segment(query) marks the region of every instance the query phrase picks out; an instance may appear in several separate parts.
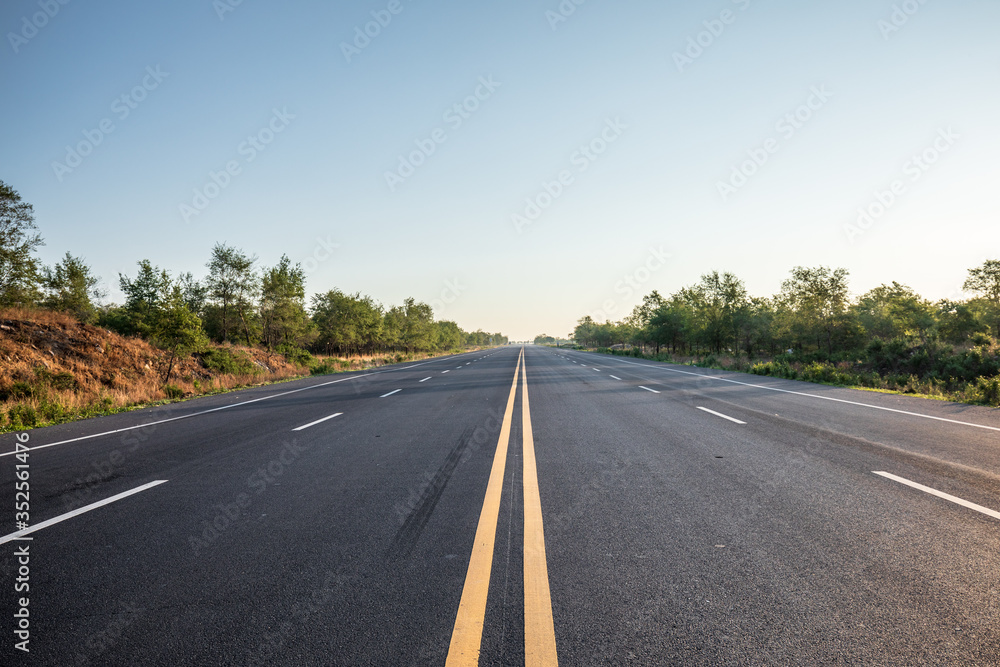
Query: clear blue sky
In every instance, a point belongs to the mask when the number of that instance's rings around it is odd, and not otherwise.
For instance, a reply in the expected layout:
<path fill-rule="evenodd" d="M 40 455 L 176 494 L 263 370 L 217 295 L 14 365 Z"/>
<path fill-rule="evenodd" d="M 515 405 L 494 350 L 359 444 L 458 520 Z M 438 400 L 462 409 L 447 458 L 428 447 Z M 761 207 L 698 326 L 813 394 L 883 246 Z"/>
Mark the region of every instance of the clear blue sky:
<path fill-rule="evenodd" d="M 308 290 L 361 291 L 390 306 L 409 296 L 435 304 L 438 317 L 523 339 L 543 332 L 565 336 L 584 313 L 619 320 L 650 290 L 670 293 L 712 269 L 733 271 L 758 295 L 773 294 L 794 265 L 847 267 L 855 294 L 896 279 L 932 299 L 956 296 L 967 269 L 998 255 L 1000 194 L 1000 4 L 992 0 L 910 0 L 653 2 L 563 1 L 533 2 L 473 3 L 388 0 L 342 3 L 241 1 L 159 3 L 10 0 L 0 10 L 0 74 L 6 95 L 0 114 L 0 177 L 34 205 L 48 264 L 67 251 L 85 257 L 118 298 L 117 273 L 134 274 L 137 259 L 201 276 L 213 243 L 226 242 L 259 255 L 262 266 L 276 263 L 283 252 L 308 267 Z M 859 206 L 878 211 L 877 191 L 889 205 L 866 229 L 856 226 Z M 422 143 L 418 167 L 398 169 Z M 533 221 L 528 199 L 545 206 Z M 375 37 L 353 43 L 365 26 Z M 81 144 L 86 157 L 66 156 Z"/>

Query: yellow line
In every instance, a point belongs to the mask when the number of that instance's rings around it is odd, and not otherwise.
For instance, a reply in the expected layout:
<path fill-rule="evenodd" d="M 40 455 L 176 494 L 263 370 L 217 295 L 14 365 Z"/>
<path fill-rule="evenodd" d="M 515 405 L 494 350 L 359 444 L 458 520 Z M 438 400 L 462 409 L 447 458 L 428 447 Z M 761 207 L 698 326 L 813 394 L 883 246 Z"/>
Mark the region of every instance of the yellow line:
<path fill-rule="evenodd" d="M 446 666 L 478 665 L 494 549 L 498 517 L 519 371 L 524 352 L 522 348 L 511 387 L 483 506 L 478 525 L 469 566 L 456 619 L 446 662 Z"/>
<path fill-rule="evenodd" d="M 530 414 L 526 368 L 526 361 L 522 356 L 522 414 L 523 448 L 524 530 L 524 591 L 525 661 L 526 667 L 539 666 L 554 666 L 558 664 L 546 560 L 543 525 Z"/>

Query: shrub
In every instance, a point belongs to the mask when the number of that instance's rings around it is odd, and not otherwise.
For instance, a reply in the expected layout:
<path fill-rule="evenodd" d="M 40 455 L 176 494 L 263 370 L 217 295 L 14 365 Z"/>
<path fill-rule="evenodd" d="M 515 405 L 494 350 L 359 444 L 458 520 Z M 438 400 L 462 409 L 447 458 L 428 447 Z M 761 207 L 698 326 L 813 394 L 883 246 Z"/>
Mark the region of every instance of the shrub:
<path fill-rule="evenodd" d="M 974 385 L 970 385 L 969 398 L 975 402 L 996 407 L 1000 407 L 1000 377 L 994 377 L 990 378 L 982 377 L 978 377 Z"/>
<path fill-rule="evenodd" d="M 167 384 L 163 386 L 163 390 L 166 396 L 170 399 L 178 399 L 183 397 L 184 393 L 182 389 L 174 385 Z"/>
<path fill-rule="evenodd" d="M 29 382 L 17 381 L 12 384 L 8 390 L 7 388 L 5 398 L 23 399 L 35 396 L 37 392 L 37 388 Z"/>
<path fill-rule="evenodd" d="M 285 342 L 277 347 L 277 352 L 283 355 L 288 362 L 298 366 L 309 367 L 315 361 L 315 357 L 308 351 Z"/>
<path fill-rule="evenodd" d="M 32 406 L 23 404 L 16 404 L 8 410 L 8 415 L 12 425 L 16 428 L 30 428 L 36 426 L 38 419 L 35 409 Z"/>
<path fill-rule="evenodd" d="M 718 360 L 715 355 L 710 354 L 694 364 L 695 366 L 709 368 L 714 367 L 719 365 Z"/>
<path fill-rule="evenodd" d="M 330 360 L 326 360 L 320 363 L 316 363 L 310 367 L 310 375 L 324 375 L 336 372 L 336 368 L 330 365 Z"/>
<path fill-rule="evenodd" d="M 241 374 L 247 375 L 260 373 L 262 369 L 251 360 L 246 354 L 226 348 L 212 348 L 199 354 L 202 365 L 209 370 L 219 373 L 236 375 Z"/>
<path fill-rule="evenodd" d="M 990 336 L 983 332 L 976 332 L 970 337 L 970 341 L 976 346 L 985 347 L 991 345 L 992 341 Z"/>
<path fill-rule="evenodd" d="M 57 401 L 51 401 L 45 400 L 39 403 L 38 414 L 43 420 L 50 422 L 56 422 L 61 421 L 67 415 L 68 411 L 62 404 Z"/>
<path fill-rule="evenodd" d="M 786 361 L 780 361 L 757 362 L 750 367 L 749 372 L 753 374 L 790 379 L 799 379 L 799 373 Z"/>
<path fill-rule="evenodd" d="M 63 372 L 53 373 L 43 367 L 38 367 L 35 371 L 39 384 L 45 384 L 57 390 L 73 390 L 77 389 L 78 384 L 74 376 L 68 372 Z"/>

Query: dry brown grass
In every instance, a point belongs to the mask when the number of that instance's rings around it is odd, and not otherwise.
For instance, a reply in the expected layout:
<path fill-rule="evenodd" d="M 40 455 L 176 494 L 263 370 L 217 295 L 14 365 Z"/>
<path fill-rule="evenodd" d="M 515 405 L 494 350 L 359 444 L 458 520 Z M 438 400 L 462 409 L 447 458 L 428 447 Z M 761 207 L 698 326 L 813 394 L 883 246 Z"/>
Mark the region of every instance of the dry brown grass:
<path fill-rule="evenodd" d="M 0 310 L 0 429 L 31 425 L 26 417 L 21 423 L 11 414 L 25 415 L 27 410 L 34 412 L 38 424 L 65 420 L 73 416 L 111 411 L 164 400 L 169 396 L 163 380 L 169 354 L 140 339 L 124 337 L 99 327 L 83 324 L 68 315 L 51 311 L 16 308 Z M 191 356 L 176 362 L 169 381 L 175 395 L 189 396 L 308 375 L 308 369 L 289 364 L 283 356 L 256 349 L 233 346 L 229 350 L 249 356 L 260 370 L 259 374 L 214 374 Z"/>

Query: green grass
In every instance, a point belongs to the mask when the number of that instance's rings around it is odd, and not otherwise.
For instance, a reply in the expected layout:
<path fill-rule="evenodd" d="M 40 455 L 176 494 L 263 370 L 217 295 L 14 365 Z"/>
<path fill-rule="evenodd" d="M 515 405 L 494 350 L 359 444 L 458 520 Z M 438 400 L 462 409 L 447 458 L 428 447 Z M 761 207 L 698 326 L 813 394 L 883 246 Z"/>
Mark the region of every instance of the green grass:
<path fill-rule="evenodd" d="M 816 384 L 856 389 L 880 393 L 901 395 L 992 407 L 1000 407 L 1000 377 L 980 377 L 972 382 L 963 383 L 960 388 L 948 388 L 949 383 L 933 378 L 920 378 L 914 375 L 882 376 L 874 372 L 848 368 L 842 368 L 826 362 L 815 361 L 808 363 L 792 364 L 784 360 L 753 361 L 739 357 L 728 365 L 711 354 L 688 363 L 694 366 L 809 382 Z M 650 360 L 670 362 L 669 355 L 645 355 L 631 349 L 627 354 L 617 350 L 599 349 L 594 351 L 601 353 L 642 358 Z"/>

